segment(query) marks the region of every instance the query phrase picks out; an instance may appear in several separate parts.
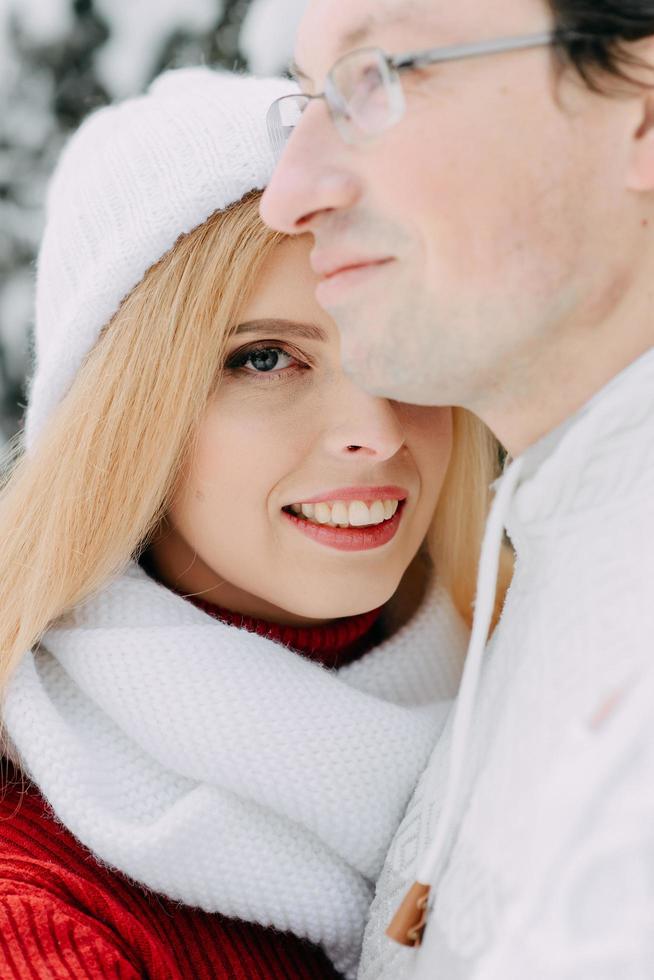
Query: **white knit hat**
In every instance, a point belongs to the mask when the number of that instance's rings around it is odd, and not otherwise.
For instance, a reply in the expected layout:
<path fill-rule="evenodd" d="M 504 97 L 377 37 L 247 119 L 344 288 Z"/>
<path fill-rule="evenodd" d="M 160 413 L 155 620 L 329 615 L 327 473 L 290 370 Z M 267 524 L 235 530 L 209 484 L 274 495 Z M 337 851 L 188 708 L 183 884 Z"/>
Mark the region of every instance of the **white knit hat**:
<path fill-rule="evenodd" d="M 37 262 L 36 317 L 24 438 L 29 453 L 45 422 L 68 391 L 84 359 L 126 295 L 140 282 L 147 270 L 171 248 L 179 236 L 202 224 L 212 213 L 240 200 L 248 191 L 265 188 L 275 164 L 267 137 L 265 117 L 270 102 L 296 88 L 289 80 L 252 78 L 202 67 L 168 70 L 152 83 L 146 95 L 95 111 L 86 119 L 65 147 L 48 188 L 45 229 Z"/>

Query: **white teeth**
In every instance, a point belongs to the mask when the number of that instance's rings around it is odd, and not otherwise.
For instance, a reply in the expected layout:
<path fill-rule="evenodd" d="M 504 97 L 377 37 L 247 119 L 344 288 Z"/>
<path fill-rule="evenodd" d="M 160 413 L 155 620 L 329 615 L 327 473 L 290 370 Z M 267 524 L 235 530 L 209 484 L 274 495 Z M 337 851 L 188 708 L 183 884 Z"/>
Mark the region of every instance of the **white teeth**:
<path fill-rule="evenodd" d="M 367 504 L 362 501 L 353 501 L 349 503 L 342 501 L 335 501 L 331 503 L 323 502 L 315 504 L 292 504 L 289 509 L 296 515 L 301 515 L 310 522 L 342 528 L 374 526 L 391 519 L 397 511 L 399 504 L 398 500 L 377 500 Z"/>
<path fill-rule="evenodd" d="M 353 501 L 349 506 L 349 525 L 356 527 L 369 526 L 372 522 L 368 506 L 363 501 Z"/>
<path fill-rule="evenodd" d="M 330 522 L 332 518 L 331 509 L 328 504 L 324 503 L 315 504 L 314 513 L 315 520 L 320 524 L 325 524 Z"/>
<path fill-rule="evenodd" d="M 338 501 L 333 504 L 331 510 L 332 512 L 331 519 L 335 524 L 344 526 L 345 528 L 350 522 L 349 512 L 347 506 L 344 502 Z"/>

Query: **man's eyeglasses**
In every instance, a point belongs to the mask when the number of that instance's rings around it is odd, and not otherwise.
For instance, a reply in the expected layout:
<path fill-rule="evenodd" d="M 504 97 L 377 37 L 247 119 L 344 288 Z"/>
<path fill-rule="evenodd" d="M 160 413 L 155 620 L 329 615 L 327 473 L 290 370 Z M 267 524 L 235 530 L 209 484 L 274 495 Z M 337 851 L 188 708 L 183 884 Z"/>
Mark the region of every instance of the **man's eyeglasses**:
<path fill-rule="evenodd" d="M 439 63 L 511 51 L 552 45 L 562 39 L 561 32 L 548 32 L 492 40 L 473 44 L 449 46 L 392 56 L 377 48 L 358 49 L 347 54 L 338 60 L 327 75 L 324 91 L 316 95 L 296 94 L 284 96 L 272 103 L 267 115 L 269 137 L 275 154 L 279 156 L 303 113 L 311 102 L 318 99 L 324 99 L 337 130 L 348 144 L 357 144 L 372 139 L 399 121 L 406 109 L 401 79 L 401 72 Z"/>

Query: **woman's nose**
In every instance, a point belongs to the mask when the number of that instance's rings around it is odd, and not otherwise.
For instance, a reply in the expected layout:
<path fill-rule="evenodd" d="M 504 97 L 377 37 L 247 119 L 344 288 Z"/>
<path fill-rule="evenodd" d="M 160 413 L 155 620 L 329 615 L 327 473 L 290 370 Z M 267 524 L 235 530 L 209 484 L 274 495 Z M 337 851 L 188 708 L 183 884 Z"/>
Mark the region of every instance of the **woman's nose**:
<path fill-rule="evenodd" d="M 341 458 L 364 458 L 368 461 L 382 462 L 391 459 L 401 450 L 405 442 L 405 434 L 394 403 L 388 400 L 370 395 L 358 389 L 350 381 L 346 381 L 336 396 L 333 415 L 324 431 L 324 445 L 329 454 Z"/>

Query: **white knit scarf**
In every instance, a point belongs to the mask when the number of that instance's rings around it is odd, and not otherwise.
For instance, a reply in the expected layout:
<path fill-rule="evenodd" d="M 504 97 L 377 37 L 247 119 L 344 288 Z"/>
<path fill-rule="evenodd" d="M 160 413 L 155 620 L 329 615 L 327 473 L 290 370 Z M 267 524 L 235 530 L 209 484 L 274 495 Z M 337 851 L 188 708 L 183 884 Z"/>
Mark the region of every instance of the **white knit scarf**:
<path fill-rule="evenodd" d="M 419 609 L 395 634 L 356 662 L 336 672 L 315 664 L 277 643 L 220 622 L 152 579 L 133 561 L 121 575 L 50 628 L 39 645 L 25 656 L 10 683 L 3 720 L 11 753 L 44 794 L 58 818 L 97 858 L 155 891 L 192 906 L 288 931 L 322 946 L 340 973 L 354 976 L 373 887 L 410 796 L 444 722 L 447 704 L 435 704 L 455 695 L 468 634 L 447 595 L 433 579 Z"/>

